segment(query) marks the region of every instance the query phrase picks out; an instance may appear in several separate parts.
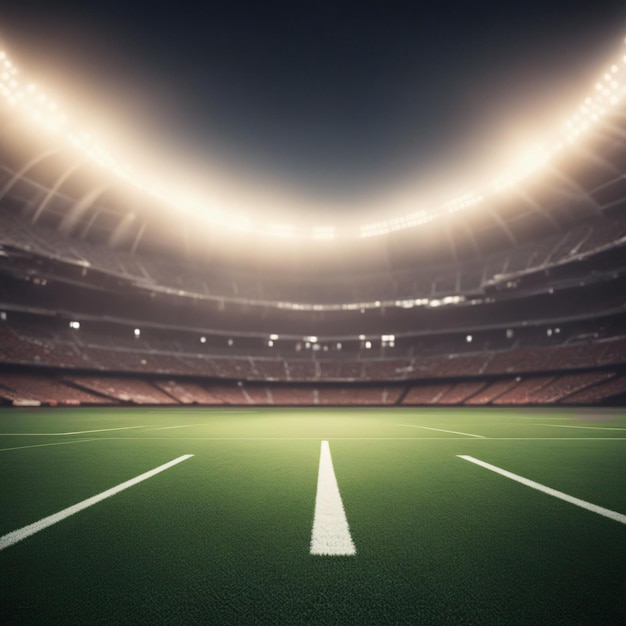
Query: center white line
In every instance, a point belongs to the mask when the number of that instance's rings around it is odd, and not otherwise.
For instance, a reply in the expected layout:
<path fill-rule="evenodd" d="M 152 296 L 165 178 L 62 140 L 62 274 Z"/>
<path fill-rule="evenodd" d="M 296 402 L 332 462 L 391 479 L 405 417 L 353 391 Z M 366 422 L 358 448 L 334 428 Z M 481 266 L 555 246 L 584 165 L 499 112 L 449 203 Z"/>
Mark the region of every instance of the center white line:
<path fill-rule="evenodd" d="M 402 424 L 397 424 L 398 426 L 402 426 L 418 428 L 449 433 L 453 434 L 457 434 L 464 435 L 470 437 L 481 438 L 485 439 L 486 437 L 484 436 L 473 434 L 455 431 L 441 429 L 430 427 L 416 425 Z"/>
<path fill-rule="evenodd" d="M 473 463 L 527 486 L 577 506 L 626 525 L 626 515 L 621 514 L 574 497 L 518 475 L 467 455 L 457 455 L 458 457 Z"/>
<path fill-rule="evenodd" d="M 70 516 L 143 481 L 165 470 L 194 456 L 191 453 L 177 458 L 152 470 L 144 473 L 99 494 L 44 518 L 38 521 L 0 537 L 0 551 L 52 525 L 57 523 Z"/>
<path fill-rule="evenodd" d="M 314 518 L 311 538 L 310 555 L 356 555 L 356 549 L 351 537 L 349 528 L 333 467 L 328 441 L 321 441 L 321 447 Z"/>

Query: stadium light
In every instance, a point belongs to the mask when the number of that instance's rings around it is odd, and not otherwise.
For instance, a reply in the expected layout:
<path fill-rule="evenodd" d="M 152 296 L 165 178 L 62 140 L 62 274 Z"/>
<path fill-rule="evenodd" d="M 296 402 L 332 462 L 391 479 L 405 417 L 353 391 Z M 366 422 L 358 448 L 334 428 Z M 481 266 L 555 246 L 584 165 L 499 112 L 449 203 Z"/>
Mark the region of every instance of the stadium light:
<path fill-rule="evenodd" d="M 336 238 L 336 229 L 333 227 L 316 227 L 312 229 L 311 237 L 313 240 L 322 241 L 330 241 Z"/>
<path fill-rule="evenodd" d="M 134 336 L 137 338 L 139 338 L 141 334 L 141 330 L 139 328 L 135 328 L 134 331 Z"/>
<path fill-rule="evenodd" d="M 69 323 L 69 327 L 76 330 L 80 329 L 80 323 L 77 321 L 70 321 Z"/>
<path fill-rule="evenodd" d="M 301 206 L 311 216 L 320 207 L 311 198 L 297 197 L 275 187 L 268 189 L 259 185 L 248 185 L 241 176 L 224 175 L 214 170 L 205 176 L 210 180 L 205 191 L 192 190 L 190 184 L 169 185 L 156 174 L 141 173 L 89 132 L 79 126 L 42 87 L 24 79 L 3 49 L 0 53 L 0 95 L 10 107 L 43 133 L 56 136 L 96 166 L 105 170 L 121 182 L 150 197 L 151 203 L 156 200 L 173 209 L 182 210 L 199 215 L 208 222 L 236 233 L 251 233 L 274 238 L 293 239 L 298 238 L 316 241 L 334 241 L 340 231 L 333 225 L 307 227 L 284 222 L 275 213 L 272 219 L 269 213 L 296 205 Z M 621 53 L 618 61 L 610 64 L 590 93 L 568 119 L 548 136 L 537 149 L 521 151 L 508 170 L 490 178 L 490 182 L 438 203 L 420 201 L 413 191 L 383 195 L 368 204 L 369 209 L 385 209 L 385 214 L 393 214 L 401 210 L 403 214 L 345 229 L 340 233 L 357 238 L 379 237 L 400 230 L 416 227 L 440 218 L 477 207 L 496 195 L 523 182 L 540 171 L 568 146 L 579 141 L 588 134 L 607 112 L 621 103 L 625 92 L 626 56 Z M 241 210 L 252 203 L 258 207 L 268 207 L 268 214 L 258 211 L 259 218 L 254 224 Z"/>

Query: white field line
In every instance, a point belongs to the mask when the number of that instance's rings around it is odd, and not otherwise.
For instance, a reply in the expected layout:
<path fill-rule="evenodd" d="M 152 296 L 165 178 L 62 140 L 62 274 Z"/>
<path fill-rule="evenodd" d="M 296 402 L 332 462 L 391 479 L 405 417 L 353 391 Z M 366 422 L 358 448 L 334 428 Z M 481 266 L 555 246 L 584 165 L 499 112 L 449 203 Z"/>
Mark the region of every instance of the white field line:
<path fill-rule="evenodd" d="M 50 446 L 57 446 L 62 445 L 73 444 L 82 442 L 95 441 L 99 439 L 82 439 L 80 440 L 74 440 L 62 442 L 43 444 L 39 444 L 13 447 L 0 449 L 0 452 L 4 451 L 17 450 L 29 448 L 45 447 Z"/>
<path fill-rule="evenodd" d="M 192 406 L 188 405 L 182 410 L 175 409 L 168 410 L 167 408 L 152 410 L 146 410 L 145 413 L 164 414 L 164 413 L 168 415 L 173 414 L 207 413 L 215 414 L 216 413 L 256 413 L 261 412 L 255 409 L 231 410 L 222 407 L 218 409 L 218 405 Z"/>
<path fill-rule="evenodd" d="M 354 555 L 356 550 L 350 534 L 349 528 L 334 471 L 328 441 L 321 441 L 321 447 L 315 509 L 310 549 L 310 555 Z"/>
<path fill-rule="evenodd" d="M 430 427 L 416 425 L 402 424 L 397 424 L 397 426 L 403 426 L 416 428 L 420 428 L 430 430 L 443 432 L 447 433 L 464 435 L 469 437 L 480 438 L 485 439 L 485 436 L 467 433 L 455 431 L 441 429 Z"/>
<path fill-rule="evenodd" d="M 141 482 L 169 468 L 194 456 L 191 454 L 186 454 L 156 468 L 118 485 L 99 494 L 44 518 L 36 522 L 9 533 L 0 538 L 0 551 L 58 522 L 99 502 Z"/>
<path fill-rule="evenodd" d="M 542 492 L 579 507 L 590 511 L 626 525 L 626 515 L 621 514 L 585 501 L 556 490 L 533 481 L 467 455 L 457 455 L 458 457 L 478 465 L 524 485 Z"/>
<path fill-rule="evenodd" d="M 570 425 L 552 424 L 548 424 L 543 423 L 539 424 L 533 424 L 533 426 L 539 425 L 540 426 L 556 427 L 561 428 L 569 428 L 584 429 L 603 430 L 624 431 L 626 428 L 616 427 L 598 427 L 586 426 Z"/>
<path fill-rule="evenodd" d="M 477 439 L 469 439 L 465 437 L 343 437 L 328 437 L 328 440 L 383 441 L 438 441 L 442 442 L 451 441 L 564 441 L 625 441 L 626 437 L 493 437 Z M 176 437 L 175 441 L 194 441 L 198 440 L 217 441 L 307 441 L 313 440 L 319 441 L 320 437 Z M 114 440 L 121 441 L 144 440 L 165 440 L 172 441 L 172 437 L 134 437 L 99 437 L 97 441 L 105 441 Z"/>
<path fill-rule="evenodd" d="M 123 427 L 103 429 L 68 432 L 56 433 L 0 433 L 0 436 L 60 436 L 101 432 L 117 431 L 122 430 L 142 428 L 146 428 L 146 426 L 131 426 L 127 427 Z"/>
<path fill-rule="evenodd" d="M 145 432 L 156 431 L 172 429 L 176 429 L 201 425 L 203 424 L 189 424 L 187 425 L 183 425 L 164 427 L 154 428 L 150 428 Z"/>
<path fill-rule="evenodd" d="M 514 419 L 529 420 L 542 420 L 546 419 L 555 420 L 572 420 L 579 419 L 575 416 L 564 417 L 558 416 L 534 416 L 522 415 L 512 416 L 508 418 L 499 417 L 496 415 L 492 416 L 480 416 L 483 417 L 492 417 L 492 419 L 499 421 L 497 422 L 503 421 L 506 419 L 510 420 Z"/>

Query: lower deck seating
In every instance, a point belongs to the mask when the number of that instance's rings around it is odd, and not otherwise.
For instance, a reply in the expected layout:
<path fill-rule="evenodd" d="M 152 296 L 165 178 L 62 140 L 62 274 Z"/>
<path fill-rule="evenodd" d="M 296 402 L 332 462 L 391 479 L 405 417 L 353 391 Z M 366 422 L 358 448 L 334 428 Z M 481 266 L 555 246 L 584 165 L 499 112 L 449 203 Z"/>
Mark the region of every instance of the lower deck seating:
<path fill-rule="evenodd" d="M 82 388 L 94 391 L 98 393 L 120 401 L 131 402 L 138 404 L 177 404 L 177 401 L 162 391 L 153 386 L 149 381 L 132 378 L 86 377 L 79 376 L 67 379 L 72 383 Z"/>
<path fill-rule="evenodd" d="M 536 397 L 540 390 L 557 379 L 552 376 L 540 376 L 526 379 L 520 379 L 514 387 L 498 397 L 494 399 L 493 404 L 498 405 L 523 404 L 532 404 L 537 403 Z"/>
<path fill-rule="evenodd" d="M 29 404 L 63 405 L 124 403 L 166 405 L 180 404 L 262 406 L 296 405 L 309 406 L 358 406 L 421 405 L 442 406 L 517 405 L 594 404 L 626 393 L 626 373 L 602 370 L 592 372 L 520 377 L 497 380 L 482 378 L 452 382 L 431 382 L 420 384 L 372 384 L 368 385 L 332 384 L 246 384 L 242 382 L 227 384 L 210 379 L 155 379 L 151 376 L 108 376 L 78 375 L 62 377 L 62 373 L 16 372 L 0 373 L 0 404 L 24 405 Z"/>
<path fill-rule="evenodd" d="M 593 404 L 615 396 L 620 396 L 626 394 L 626 375 L 624 375 L 602 383 L 588 387 L 582 390 L 568 396 L 561 401 L 563 403 L 578 405 L 582 405 Z"/>
<path fill-rule="evenodd" d="M 411 388 L 403 400 L 403 404 L 436 404 L 439 398 L 447 391 L 451 388 L 451 385 L 438 383 L 440 384 L 423 385 Z"/>
<path fill-rule="evenodd" d="M 79 389 L 52 376 L 37 374 L 9 374 L 0 375 L 0 398 L 10 401 L 14 404 L 46 404 L 50 405 L 111 404 L 114 400 Z"/>

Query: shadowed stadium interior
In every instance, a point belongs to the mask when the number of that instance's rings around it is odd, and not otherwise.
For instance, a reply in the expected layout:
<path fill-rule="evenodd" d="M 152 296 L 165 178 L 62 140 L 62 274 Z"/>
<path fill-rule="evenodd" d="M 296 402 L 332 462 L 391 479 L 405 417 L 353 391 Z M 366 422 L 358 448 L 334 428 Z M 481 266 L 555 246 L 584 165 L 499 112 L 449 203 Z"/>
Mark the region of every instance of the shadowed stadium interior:
<path fill-rule="evenodd" d="M 580 66 L 586 88 L 545 115 L 548 121 L 509 158 L 496 150 L 489 166 L 468 161 L 467 172 L 425 175 L 366 174 L 337 191 L 310 184 L 268 158 L 270 174 L 211 152 L 203 166 L 192 166 L 147 138 L 145 144 L 91 125 L 87 105 L 72 102 L 72 90 L 20 59 L 19 34 L 6 29 L 0 61 L 0 560 L 7 575 L 0 591 L 0 620 L 4 623 L 199 623 L 622 624 L 626 619 L 626 463 L 626 42 L 615 39 L 592 73 Z M 338 155 L 325 165 L 341 179 Z M 333 129 L 320 132 L 319 142 L 330 141 Z"/>

